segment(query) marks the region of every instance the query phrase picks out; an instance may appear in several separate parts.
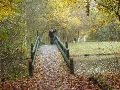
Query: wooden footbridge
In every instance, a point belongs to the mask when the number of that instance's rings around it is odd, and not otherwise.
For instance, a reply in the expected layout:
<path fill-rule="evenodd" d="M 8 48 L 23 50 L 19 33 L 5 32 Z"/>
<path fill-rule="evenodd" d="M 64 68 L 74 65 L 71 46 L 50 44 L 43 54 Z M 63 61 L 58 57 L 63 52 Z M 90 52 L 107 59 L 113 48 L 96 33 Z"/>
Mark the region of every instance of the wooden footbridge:
<path fill-rule="evenodd" d="M 53 48 L 57 47 L 59 53 L 60 51 L 62 56 L 64 60 L 64 61 L 69 69 L 71 74 L 74 74 L 74 67 L 73 60 L 74 59 L 70 58 L 69 52 L 68 45 L 67 41 L 65 44 L 62 43 L 59 38 L 55 35 L 54 36 L 54 42 L 53 40 L 54 44 L 52 45 L 47 45 L 47 46 L 46 49 L 48 47 L 49 48 L 53 46 L 55 47 Z M 29 61 L 29 76 L 32 76 L 34 72 L 36 59 L 36 56 L 39 55 L 38 53 L 42 52 L 38 50 L 41 50 L 39 49 L 45 47 L 46 45 L 41 45 L 41 42 L 40 37 L 37 32 L 36 41 L 35 39 L 34 45 L 32 42 L 31 47 L 31 59 Z M 52 54 L 52 50 L 50 54 L 49 52 L 50 55 L 49 56 L 53 55 Z M 44 51 L 44 49 L 42 49 L 43 51 Z M 46 51 L 47 53 L 47 50 L 45 50 Z"/>
<path fill-rule="evenodd" d="M 54 44 L 52 45 L 42 45 L 40 38 L 41 37 L 37 34 L 34 44 L 31 44 L 31 57 L 29 61 L 29 68 L 28 66 L 29 76 L 31 77 L 26 78 L 23 80 L 14 82 L 10 82 L 10 84 L 6 83 L 8 82 L 2 82 L 4 83 L 0 84 L 0 90 L 89 90 L 113 90 L 110 86 L 105 83 L 107 82 L 99 82 L 102 80 L 98 77 L 91 76 L 89 77 L 87 76 L 75 75 L 74 69 L 75 71 L 74 65 L 75 67 L 75 63 L 73 63 L 73 59 L 71 58 L 70 58 L 68 46 L 68 43 L 63 44 L 60 40 L 55 34 L 54 39 Z M 117 90 L 116 88 L 115 90 Z"/>

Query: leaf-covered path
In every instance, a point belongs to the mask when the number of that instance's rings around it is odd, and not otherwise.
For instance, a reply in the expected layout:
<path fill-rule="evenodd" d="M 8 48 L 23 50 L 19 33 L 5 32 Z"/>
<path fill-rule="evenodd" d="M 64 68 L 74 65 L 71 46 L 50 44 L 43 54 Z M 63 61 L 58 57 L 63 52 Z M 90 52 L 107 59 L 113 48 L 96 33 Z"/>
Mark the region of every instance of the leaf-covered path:
<path fill-rule="evenodd" d="M 42 72 L 42 80 L 40 81 L 43 81 L 41 85 L 42 89 L 46 90 L 50 89 L 49 90 L 57 89 L 60 88 L 63 83 L 64 76 L 65 77 L 67 77 L 68 70 L 67 69 L 69 68 L 67 68 L 61 55 L 56 46 L 52 45 L 44 45 L 44 46 L 40 48 L 38 55 L 38 60 L 40 60 L 39 64 L 37 60 L 36 63 L 36 72 Z M 67 83 L 65 87 L 68 87 Z"/>
<path fill-rule="evenodd" d="M 33 77 L 26 78 L 22 80 L 19 80 L 11 82 L 5 82 L 2 84 L 1 85 L 0 89 L 7 90 L 100 90 L 99 88 L 90 81 L 88 79 L 86 76 L 77 76 L 70 74 L 70 72 L 64 61 L 62 56 L 58 49 L 55 45 L 43 45 L 38 51 L 35 64 L 35 69 Z"/>

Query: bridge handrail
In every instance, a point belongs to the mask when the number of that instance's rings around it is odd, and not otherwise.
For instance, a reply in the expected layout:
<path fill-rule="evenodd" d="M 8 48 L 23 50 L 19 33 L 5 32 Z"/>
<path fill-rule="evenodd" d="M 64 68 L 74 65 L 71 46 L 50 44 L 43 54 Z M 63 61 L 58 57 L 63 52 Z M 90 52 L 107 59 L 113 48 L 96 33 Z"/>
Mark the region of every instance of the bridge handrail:
<path fill-rule="evenodd" d="M 69 62 L 70 63 L 68 59 L 68 58 L 64 52 L 61 48 L 57 41 L 55 41 L 55 43 L 58 47 L 58 48 L 61 52 L 66 63 L 67 63 L 68 67 L 70 67 L 69 64 L 70 66 Z"/>
<path fill-rule="evenodd" d="M 66 41 L 66 46 L 64 45 L 56 35 L 54 35 L 54 42 L 57 46 L 61 53 L 64 59 L 67 64 L 67 65 L 70 69 L 71 73 L 74 74 L 74 67 L 73 60 L 74 59 L 70 58 L 69 54 L 68 43 Z"/>
<path fill-rule="evenodd" d="M 31 53 L 32 65 L 34 65 L 35 58 L 36 54 L 36 52 L 40 44 L 40 38 L 41 37 L 37 36 L 34 44 L 35 45 L 31 44 Z"/>
<path fill-rule="evenodd" d="M 63 51 L 65 52 L 65 50 L 69 49 L 65 47 L 65 46 L 56 35 L 54 39 L 57 40 L 58 43 Z"/>
<path fill-rule="evenodd" d="M 34 44 L 32 42 L 31 47 L 31 60 L 29 62 L 29 69 L 28 67 L 29 71 L 29 76 L 32 76 L 33 74 L 34 67 L 36 54 L 38 47 L 39 49 L 40 43 L 40 36 L 38 35 L 38 31 L 37 34 Z"/>

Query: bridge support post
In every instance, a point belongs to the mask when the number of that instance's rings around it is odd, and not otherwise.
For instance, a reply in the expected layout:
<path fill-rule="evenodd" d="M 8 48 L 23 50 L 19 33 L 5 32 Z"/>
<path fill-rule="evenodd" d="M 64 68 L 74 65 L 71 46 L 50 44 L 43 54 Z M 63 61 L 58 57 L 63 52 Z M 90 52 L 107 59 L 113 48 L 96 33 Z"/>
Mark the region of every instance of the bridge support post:
<path fill-rule="evenodd" d="M 74 67 L 73 58 L 70 58 L 70 66 L 71 74 L 74 74 Z"/>
<path fill-rule="evenodd" d="M 30 59 L 28 60 L 29 68 L 28 66 L 29 76 L 33 76 L 33 71 L 32 60 Z"/>
<path fill-rule="evenodd" d="M 29 71 L 28 69 L 29 72 L 29 76 L 32 76 L 33 74 L 33 68 L 34 68 L 32 64 L 34 57 L 33 49 L 34 45 L 32 43 L 31 45 L 31 59 L 29 61 L 29 69 L 28 67 Z"/>
<path fill-rule="evenodd" d="M 69 49 L 66 50 L 66 55 L 69 60 L 70 55 L 69 57 Z"/>
<path fill-rule="evenodd" d="M 65 45 L 67 49 L 68 47 L 68 42 L 65 42 Z"/>
<path fill-rule="evenodd" d="M 37 30 L 37 37 L 39 35 Z"/>
<path fill-rule="evenodd" d="M 69 60 L 69 51 L 68 46 L 68 42 L 65 42 L 65 46 L 67 49 L 65 51 L 67 57 Z"/>
<path fill-rule="evenodd" d="M 34 46 L 32 42 L 31 47 L 31 60 L 33 61 L 34 56 L 33 53 L 33 48 Z"/>

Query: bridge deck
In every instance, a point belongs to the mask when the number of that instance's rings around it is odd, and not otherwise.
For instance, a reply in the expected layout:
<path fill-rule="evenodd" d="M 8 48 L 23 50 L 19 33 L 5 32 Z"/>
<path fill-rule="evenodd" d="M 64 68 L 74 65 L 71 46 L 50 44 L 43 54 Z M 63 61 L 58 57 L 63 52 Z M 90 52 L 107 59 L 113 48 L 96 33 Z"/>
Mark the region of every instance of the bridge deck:
<path fill-rule="evenodd" d="M 36 69 L 35 73 L 40 72 L 39 74 L 41 79 L 42 78 L 43 79 L 39 81 L 43 84 L 41 84 L 39 85 L 43 88 L 41 89 L 48 90 L 48 89 L 51 90 L 60 88 L 65 80 L 63 80 L 64 78 L 68 76 L 69 72 L 69 71 L 66 65 L 65 64 L 65 63 L 61 54 L 58 49 L 55 45 L 46 45 L 42 46 L 39 50 L 37 54 L 37 58 L 35 68 L 36 66 L 35 71 Z M 41 75 L 40 74 L 41 72 Z"/>

